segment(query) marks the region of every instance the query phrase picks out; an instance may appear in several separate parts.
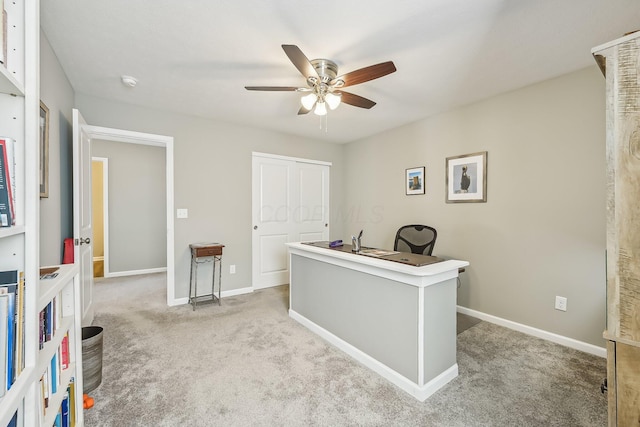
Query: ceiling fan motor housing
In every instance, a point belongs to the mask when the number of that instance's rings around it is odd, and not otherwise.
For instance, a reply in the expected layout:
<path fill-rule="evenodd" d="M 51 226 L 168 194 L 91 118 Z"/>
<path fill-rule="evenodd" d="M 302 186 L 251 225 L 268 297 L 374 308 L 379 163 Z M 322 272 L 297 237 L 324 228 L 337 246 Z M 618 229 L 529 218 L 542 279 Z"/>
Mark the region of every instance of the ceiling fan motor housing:
<path fill-rule="evenodd" d="M 337 76 L 338 71 L 338 67 L 336 63 L 332 61 L 325 59 L 315 59 L 310 61 L 317 73 L 320 78 L 320 82 L 327 84 Z"/>

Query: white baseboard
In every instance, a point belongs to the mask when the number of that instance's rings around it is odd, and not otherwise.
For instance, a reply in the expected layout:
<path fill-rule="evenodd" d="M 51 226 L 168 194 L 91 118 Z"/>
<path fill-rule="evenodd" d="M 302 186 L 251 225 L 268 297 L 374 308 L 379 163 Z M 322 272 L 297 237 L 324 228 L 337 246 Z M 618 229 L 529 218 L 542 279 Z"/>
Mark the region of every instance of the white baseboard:
<path fill-rule="evenodd" d="M 562 345 L 600 357 L 606 358 L 606 348 L 597 346 L 580 341 L 536 328 L 491 315 L 464 307 L 457 305 L 457 311 L 464 314 L 517 331 Z"/>
<path fill-rule="evenodd" d="M 424 385 L 420 386 L 377 360 L 318 325 L 291 309 L 289 309 L 289 316 L 298 322 L 365 366 L 405 391 L 420 401 L 424 401 L 430 396 L 454 378 L 458 376 L 458 367 L 457 363 L 447 369 Z"/>
<path fill-rule="evenodd" d="M 221 293 L 221 298 L 235 296 L 244 294 L 253 293 L 255 288 L 251 287 L 244 287 L 246 288 L 242 288 L 223 291 Z"/>
<path fill-rule="evenodd" d="M 140 270 L 134 270 L 118 272 L 105 272 L 104 277 L 107 278 L 122 277 L 138 275 L 158 273 L 167 271 L 167 267 L 161 267 L 159 268 L 148 269 Z"/>
<path fill-rule="evenodd" d="M 182 298 L 180 298 L 174 299 L 169 302 L 168 303 L 169 306 L 175 306 L 188 304 L 188 298 L 186 297 Z"/>

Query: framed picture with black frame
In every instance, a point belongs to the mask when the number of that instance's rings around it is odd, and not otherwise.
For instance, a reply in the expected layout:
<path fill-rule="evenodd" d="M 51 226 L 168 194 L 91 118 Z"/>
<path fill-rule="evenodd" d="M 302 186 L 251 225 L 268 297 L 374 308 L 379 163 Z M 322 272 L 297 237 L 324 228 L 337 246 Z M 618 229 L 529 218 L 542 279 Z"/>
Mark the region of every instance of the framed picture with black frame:
<path fill-rule="evenodd" d="M 446 175 L 445 179 L 446 191 L 446 203 L 462 203 L 487 202 L 487 151 L 474 153 L 446 158 Z"/>

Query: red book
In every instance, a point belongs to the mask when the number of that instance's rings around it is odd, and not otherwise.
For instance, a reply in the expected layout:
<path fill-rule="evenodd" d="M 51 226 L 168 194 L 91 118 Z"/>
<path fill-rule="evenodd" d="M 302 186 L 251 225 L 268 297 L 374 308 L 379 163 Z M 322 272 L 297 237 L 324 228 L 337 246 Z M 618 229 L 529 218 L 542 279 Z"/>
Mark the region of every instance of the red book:
<path fill-rule="evenodd" d="M 61 367 L 63 370 L 68 368 L 69 364 L 69 344 L 68 333 L 66 333 L 62 340 L 61 345 Z"/>

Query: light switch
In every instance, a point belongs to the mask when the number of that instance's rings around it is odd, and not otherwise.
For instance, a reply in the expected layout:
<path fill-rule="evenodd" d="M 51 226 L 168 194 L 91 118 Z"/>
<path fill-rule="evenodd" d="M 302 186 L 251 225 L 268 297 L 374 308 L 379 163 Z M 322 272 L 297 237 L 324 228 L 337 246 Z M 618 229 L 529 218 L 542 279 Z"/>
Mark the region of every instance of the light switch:
<path fill-rule="evenodd" d="M 177 218 L 182 219 L 188 218 L 188 209 L 177 209 Z"/>

